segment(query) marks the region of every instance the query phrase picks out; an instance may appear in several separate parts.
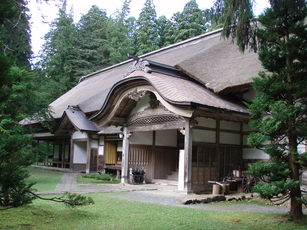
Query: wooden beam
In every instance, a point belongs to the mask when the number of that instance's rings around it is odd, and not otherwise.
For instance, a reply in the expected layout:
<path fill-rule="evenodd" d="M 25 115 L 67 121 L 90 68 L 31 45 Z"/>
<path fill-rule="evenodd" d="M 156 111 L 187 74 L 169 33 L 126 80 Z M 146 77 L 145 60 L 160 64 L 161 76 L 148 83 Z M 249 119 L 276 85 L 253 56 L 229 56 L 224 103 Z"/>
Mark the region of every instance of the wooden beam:
<path fill-rule="evenodd" d="M 149 131 L 160 130 L 175 129 L 179 129 L 185 127 L 185 122 L 183 121 L 180 121 L 176 122 L 171 122 L 162 124 L 150 125 L 134 127 L 130 127 L 128 128 L 129 132 L 136 132 Z"/>

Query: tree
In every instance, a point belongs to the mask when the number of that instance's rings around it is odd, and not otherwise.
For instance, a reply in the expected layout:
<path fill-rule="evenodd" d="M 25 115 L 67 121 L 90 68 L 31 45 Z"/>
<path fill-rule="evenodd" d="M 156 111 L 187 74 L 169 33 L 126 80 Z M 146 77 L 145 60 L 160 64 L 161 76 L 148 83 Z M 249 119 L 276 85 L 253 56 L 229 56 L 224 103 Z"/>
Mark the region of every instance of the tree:
<path fill-rule="evenodd" d="M 299 143 L 307 138 L 307 122 L 306 118 L 307 110 L 307 77 L 306 59 L 307 55 L 307 33 L 305 20 L 306 16 L 306 6 L 304 0 L 270 0 L 271 8 L 267 9 L 258 19 L 262 26 L 251 33 L 257 38 L 259 59 L 266 71 L 259 73 L 259 77 L 254 79 L 253 86 L 258 93 L 252 103 L 248 106 L 252 117 L 250 124 L 256 131 L 249 136 L 248 143 L 252 146 L 265 149 L 263 150 L 270 155 L 270 161 L 257 163 L 250 166 L 250 172 L 262 179 L 255 187 L 255 191 L 264 197 L 270 199 L 276 197 L 280 197 L 286 200 L 290 198 L 290 216 L 294 219 L 302 218 L 302 203 L 307 203 L 301 193 L 299 177 L 302 169 L 307 166 L 307 154 L 298 154 L 297 147 Z M 251 3 L 241 0 L 246 5 L 232 5 L 231 10 L 240 11 L 233 14 L 237 16 L 238 27 L 230 29 L 237 34 L 240 34 L 239 45 L 243 49 L 249 44 L 255 45 L 254 39 L 250 40 L 251 36 L 249 31 L 250 19 Z M 249 13 L 241 18 L 243 11 Z M 243 7 L 250 8 L 244 11 Z M 269 144 L 263 145 L 267 140 Z M 231 25 L 227 24 L 229 29 Z"/>
<path fill-rule="evenodd" d="M 18 206 L 30 202 L 34 198 L 28 194 L 31 189 L 31 184 L 27 184 L 24 180 L 28 175 L 25 167 L 32 163 L 33 157 L 29 147 L 31 144 L 31 138 L 24 135 L 24 129 L 17 122 L 38 110 L 37 98 L 35 96 L 35 86 L 33 82 L 35 75 L 29 71 L 29 60 L 31 52 L 29 50 L 30 45 L 28 25 L 26 11 L 26 5 L 25 1 L 13 1 L 5 0 L 1 3 L 0 12 L 0 42 L 1 46 L 0 55 L 0 146 L 0 206 Z"/>
<path fill-rule="evenodd" d="M 200 9 L 199 8 L 197 3 L 196 0 L 190 0 L 185 6 L 182 12 L 179 12 L 174 15 L 173 18 L 175 25 L 176 30 L 175 31 L 175 42 L 178 42 L 189 38 L 194 37 L 203 33 L 206 32 L 207 28 L 206 27 L 205 16 L 204 12 Z"/>
<path fill-rule="evenodd" d="M 157 21 L 158 26 L 159 40 L 159 46 L 160 48 L 163 47 L 170 45 L 174 43 L 174 35 L 173 37 L 174 31 L 174 25 L 171 20 L 169 20 L 164 16 L 160 16 Z"/>
<path fill-rule="evenodd" d="M 131 0 L 124 0 L 122 8 L 117 13 L 115 19 L 110 20 L 108 28 L 108 47 L 110 51 L 110 55 L 109 60 L 110 64 L 115 64 L 128 59 L 127 53 L 133 53 L 132 38 L 129 37 L 129 33 L 133 33 L 133 27 L 130 32 L 130 19 L 127 18 L 130 12 L 130 8 L 129 7 Z"/>
<path fill-rule="evenodd" d="M 77 45 L 78 49 L 78 59 L 76 64 L 74 67 L 76 70 L 79 77 L 93 72 L 110 65 L 110 48 L 108 45 L 108 41 L 109 23 L 111 23 L 107 15 L 105 10 L 100 9 L 96 6 L 92 6 L 87 14 L 83 15 L 77 25 L 78 41 Z"/>
<path fill-rule="evenodd" d="M 66 1 L 64 1 L 62 6 L 59 10 L 59 16 L 51 24 L 51 29 L 45 36 L 45 43 L 43 47 L 43 54 L 41 58 L 40 66 L 45 84 L 41 88 L 40 92 L 47 92 L 47 100 L 49 103 L 74 86 L 78 80 L 78 75 L 76 72 L 76 60 L 78 60 L 76 45 L 77 37 L 76 28 L 73 22 L 73 15 L 66 12 Z"/>
<path fill-rule="evenodd" d="M 157 21 L 155 7 L 153 3 L 153 0 L 146 0 L 144 6 L 141 11 L 138 20 L 137 18 L 136 29 L 135 43 L 136 51 L 136 55 L 140 55 L 157 49 L 159 48 L 159 38 Z"/>
<path fill-rule="evenodd" d="M 25 0 L 16 0 L 14 1 L 5 1 L 1 3 L 1 7 L 4 15 L 0 16 L 1 29 L 0 46 L 4 54 L 13 55 L 18 66 L 23 66 L 30 67 L 29 61 L 32 54 L 30 42 L 30 32 L 28 10 Z"/>
<path fill-rule="evenodd" d="M 223 26 L 223 25 L 225 18 L 225 1 L 223 0 L 219 0 L 215 1 L 213 6 L 209 9 L 204 10 L 205 20 L 207 22 L 208 30 L 213 30 L 224 27 Z"/>

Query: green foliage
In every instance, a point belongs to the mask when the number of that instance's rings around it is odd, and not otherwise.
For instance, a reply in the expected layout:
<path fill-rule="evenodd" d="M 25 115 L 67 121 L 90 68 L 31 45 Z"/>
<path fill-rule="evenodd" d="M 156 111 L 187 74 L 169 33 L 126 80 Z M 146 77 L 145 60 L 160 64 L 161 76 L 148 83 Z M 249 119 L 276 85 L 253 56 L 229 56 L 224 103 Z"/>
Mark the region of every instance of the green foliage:
<path fill-rule="evenodd" d="M 77 25 L 77 29 L 78 39 L 77 43 L 78 51 L 78 59 L 76 64 L 74 67 L 76 70 L 79 77 L 83 76 L 90 73 L 107 66 L 110 65 L 109 62 L 110 51 L 108 45 L 108 26 L 109 20 L 106 14 L 105 10 L 100 9 L 96 6 L 92 6 L 87 14 L 83 15 Z"/>
<path fill-rule="evenodd" d="M 135 45 L 136 51 L 135 50 L 136 55 L 140 55 L 157 49 L 159 48 L 159 34 L 158 29 L 157 18 L 154 3 L 153 5 L 153 0 L 146 0 L 144 6 L 141 11 L 138 20 L 137 18 L 136 29 L 136 33 L 134 45 Z"/>
<path fill-rule="evenodd" d="M 162 47 L 170 45 L 176 42 L 173 40 L 175 39 L 174 34 L 174 25 L 172 21 L 167 19 L 165 16 L 161 16 L 157 19 L 159 38 L 159 47 Z"/>
<path fill-rule="evenodd" d="M 82 175 L 82 178 L 91 179 L 94 179 L 92 180 L 81 180 L 81 184 L 82 182 L 86 182 L 103 183 L 118 183 L 120 182 L 114 175 L 110 174 L 86 174 Z"/>
<path fill-rule="evenodd" d="M 224 19 L 223 32 L 223 36 L 229 38 L 229 37 L 236 38 L 236 43 L 240 50 L 244 52 L 245 49 L 250 47 L 255 50 L 257 49 L 257 42 L 254 29 L 255 29 L 253 10 L 253 0 L 235 0 L 237 1 L 229 0 L 224 0 L 225 12 L 225 16 L 221 19 Z"/>
<path fill-rule="evenodd" d="M 186 3 L 184 8 L 182 12 L 179 12 L 174 15 L 173 18 L 175 25 L 175 36 L 174 41 L 177 42 L 196 36 L 206 32 L 207 28 L 206 29 L 205 13 L 200 9 L 199 9 L 198 5 L 195 0 L 190 0 L 190 1 Z"/>
<path fill-rule="evenodd" d="M 23 66 L 29 68 L 30 64 L 29 60 L 30 60 L 32 54 L 30 42 L 30 31 L 28 11 L 27 5 L 27 0 L 17 0 L 13 1 L 3 0 L 0 5 L 0 10 L 1 14 L 0 19 L 1 28 L 0 29 L 0 45 L 1 51 L 5 55 L 10 55 L 14 56 L 17 66 Z"/>
<path fill-rule="evenodd" d="M 68 193 L 66 194 L 65 195 L 65 205 L 66 205 L 73 208 L 77 206 L 93 205 L 94 204 L 94 200 L 90 197 L 85 196 L 80 194 L 76 194 Z"/>
<path fill-rule="evenodd" d="M 76 28 L 73 22 L 73 15 L 68 13 L 66 9 L 66 0 L 59 10 L 58 17 L 52 22 L 50 31 L 45 36 L 45 43 L 43 49 L 43 54 L 41 58 L 41 62 L 39 64 L 40 74 L 43 79 L 42 84 L 40 87 L 40 92 L 44 92 L 49 103 L 74 86 L 78 80 L 76 72 L 76 64 L 77 54 L 76 43 L 77 39 Z"/>
<path fill-rule="evenodd" d="M 258 183 L 255 187 L 255 191 L 259 192 L 264 198 L 271 198 L 275 196 L 289 194 L 291 199 L 291 208 L 290 213 L 293 218 L 297 219 L 302 217 L 302 206 L 300 202 L 303 200 L 301 195 L 299 178 L 300 172 L 306 164 L 306 155 L 299 155 L 297 149 L 298 143 L 307 138 L 307 132 L 306 128 L 307 124 L 306 116 L 307 112 L 307 91 L 305 86 L 307 83 L 307 67 L 306 63 L 307 49 L 307 33 L 305 20 L 307 9 L 304 0 L 298 0 L 294 1 L 286 0 L 280 0 L 278 1 L 271 1 L 271 8 L 267 9 L 258 19 L 262 26 L 256 30 L 256 35 L 258 40 L 259 58 L 266 71 L 259 73 L 259 77 L 254 79 L 253 86 L 257 92 L 257 96 L 248 107 L 253 120 L 249 124 L 257 131 L 249 136 L 248 141 L 250 145 L 258 148 L 262 147 L 266 153 L 270 154 L 271 159 L 271 163 L 258 163 L 250 166 L 250 172 L 262 178 L 262 182 Z M 249 45 L 248 41 L 238 41 L 241 45 Z M 242 10 L 237 10 L 235 14 L 240 13 Z M 241 30 L 238 26 L 237 30 Z"/>

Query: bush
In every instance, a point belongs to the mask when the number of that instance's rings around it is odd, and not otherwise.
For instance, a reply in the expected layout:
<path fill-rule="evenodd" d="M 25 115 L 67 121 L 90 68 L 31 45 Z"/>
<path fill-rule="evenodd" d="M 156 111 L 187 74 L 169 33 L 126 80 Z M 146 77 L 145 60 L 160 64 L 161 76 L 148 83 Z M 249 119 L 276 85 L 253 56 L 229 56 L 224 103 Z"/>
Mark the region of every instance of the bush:
<path fill-rule="evenodd" d="M 116 180 L 115 176 L 111 174 L 86 174 L 81 176 L 84 178 L 89 178 L 98 180 L 111 182 Z"/>

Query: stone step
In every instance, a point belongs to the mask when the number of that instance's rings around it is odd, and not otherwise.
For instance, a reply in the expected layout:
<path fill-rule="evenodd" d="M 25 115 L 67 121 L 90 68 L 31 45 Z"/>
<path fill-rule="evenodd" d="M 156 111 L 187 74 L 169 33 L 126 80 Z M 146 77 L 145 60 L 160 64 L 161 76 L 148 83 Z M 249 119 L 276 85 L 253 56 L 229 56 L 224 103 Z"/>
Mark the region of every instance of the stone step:
<path fill-rule="evenodd" d="M 167 179 L 170 180 L 178 180 L 178 171 L 173 171 L 169 176 L 168 174 Z"/>
<path fill-rule="evenodd" d="M 174 180 L 162 179 L 155 179 L 152 181 L 154 184 L 163 185 L 169 185 L 176 186 L 178 185 L 178 181 Z"/>

